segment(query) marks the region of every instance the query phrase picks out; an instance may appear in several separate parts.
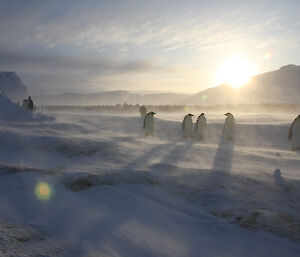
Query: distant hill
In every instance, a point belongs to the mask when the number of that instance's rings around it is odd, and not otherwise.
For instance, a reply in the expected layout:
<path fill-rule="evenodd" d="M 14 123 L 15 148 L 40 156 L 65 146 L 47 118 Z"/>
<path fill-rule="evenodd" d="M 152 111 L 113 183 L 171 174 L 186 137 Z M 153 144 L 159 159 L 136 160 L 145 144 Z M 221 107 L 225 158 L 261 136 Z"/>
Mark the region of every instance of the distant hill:
<path fill-rule="evenodd" d="M 186 102 L 187 103 L 198 105 L 202 105 L 211 104 L 209 105 L 222 104 L 231 103 L 235 100 L 236 96 L 236 89 L 235 89 L 231 86 L 227 84 L 222 84 L 222 85 L 210 88 L 203 91 L 188 98 Z"/>
<path fill-rule="evenodd" d="M 57 95 L 39 95 L 35 96 L 35 103 L 41 105 L 41 104 L 46 105 L 106 105 L 125 104 L 123 103 L 132 104 L 152 104 L 156 105 L 165 104 L 176 104 L 184 102 L 189 95 L 170 93 L 144 94 L 135 93 L 131 93 L 127 91 L 110 91 L 108 92 L 103 92 L 92 94 L 83 94 L 65 93 Z"/>
<path fill-rule="evenodd" d="M 278 70 L 258 75 L 252 78 L 249 84 L 246 85 L 242 90 L 243 96 L 251 102 L 279 102 L 300 103 L 300 66 L 292 65 L 288 65 L 282 67 Z"/>
<path fill-rule="evenodd" d="M 10 99 L 16 102 L 21 102 L 27 95 L 28 97 L 28 92 L 25 86 L 21 80 L 16 73 L 17 72 L 0 72 L 0 92 L 4 92 Z"/>
<path fill-rule="evenodd" d="M 249 82 L 238 90 L 235 89 L 229 85 L 223 84 L 214 88 L 210 88 L 188 98 L 188 102 L 192 104 L 220 104 L 259 103 L 300 103 L 300 66 L 292 65 L 282 66 L 279 70 L 272 71 L 252 77 Z"/>

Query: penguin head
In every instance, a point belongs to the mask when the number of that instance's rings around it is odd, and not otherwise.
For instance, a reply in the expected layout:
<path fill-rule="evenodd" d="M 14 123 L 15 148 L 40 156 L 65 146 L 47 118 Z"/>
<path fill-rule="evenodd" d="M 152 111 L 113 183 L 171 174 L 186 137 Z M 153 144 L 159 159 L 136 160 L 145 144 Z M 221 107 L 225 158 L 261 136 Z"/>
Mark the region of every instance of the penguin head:
<path fill-rule="evenodd" d="M 156 113 L 152 111 L 148 113 L 152 114 L 151 115 L 157 114 Z"/>
<path fill-rule="evenodd" d="M 228 117 L 229 116 L 234 116 L 229 112 L 225 113 L 224 115 Z"/>
<path fill-rule="evenodd" d="M 201 113 L 200 116 L 204 116 L 205 114 L 206 113 Z"/>
<path fill-rule="evenodd" d="M 193 114 L 189 113 L 188 116 L 192 116 L 190 117 L 195 116 Z"/>

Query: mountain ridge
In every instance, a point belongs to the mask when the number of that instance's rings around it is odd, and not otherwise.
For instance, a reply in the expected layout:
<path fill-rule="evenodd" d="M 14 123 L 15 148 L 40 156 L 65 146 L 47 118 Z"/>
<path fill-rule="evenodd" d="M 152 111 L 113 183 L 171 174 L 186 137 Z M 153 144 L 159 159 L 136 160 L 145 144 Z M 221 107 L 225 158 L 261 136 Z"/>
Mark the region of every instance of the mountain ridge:
<path fill-rule="evenodd" d="M 35 96 L 37 103 L 47 105 L 107 105 L 122 104 L 126 103 L 131 104 L 174 105 L 211 105 L 220 104 L 261 103 L 299 103 L 300 93 L 300 66 L 290 64 L 281 67 L 277 70 L 266 72 L 252 77 L 245 85 L 238 89 L 236 89 L 228 84 L 223 84 L 210 88 L 204 90 L 192 95 L 176 93 L 149 93 L 145 94 L 139 93 L 132 93 L 125 90 L 107 91 L 91 94 L 65 93 L 54 95 L 39 95 Z"/>

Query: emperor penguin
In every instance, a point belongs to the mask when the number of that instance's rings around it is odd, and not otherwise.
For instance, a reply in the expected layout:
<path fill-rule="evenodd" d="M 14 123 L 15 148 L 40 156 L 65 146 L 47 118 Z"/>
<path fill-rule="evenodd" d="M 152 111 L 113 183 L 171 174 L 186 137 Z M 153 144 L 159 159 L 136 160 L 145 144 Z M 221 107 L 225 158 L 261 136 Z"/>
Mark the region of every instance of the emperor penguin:
<path fill-rule="evenodd" d="M 141 118 L 144 118 L 146 116 L 147 112 L 147 110 L 145 106 L 143 104 L 139 109 L 140 114 Z"/>
<path fill-rule="evenodd" d="M 222 136 L 223 140 L 228 141 L 232 141 L 234 137 L 234 130 L 235 120 L 233 116 L 229 111 L 228 113 L 224 114 L 224 115 L 228 117 L 226 117 L 224 125 L 223 130 Z"/>
<path fill-rule="evenodd" d="M 183 137 L 192 137 L 193 135 L 193 125 L 192 116 L 193 116 L 195 115 L 188 113 L 190 114 L 187 114 L 184 118 L 182 123 Z"/>
<path fill-rule="evenodd" d="M 290 126 L 288 139 L 291 140 L 291 149 L 294 150 L 300 150 L 300 115 L 298 115 L 293 122 L 291 126 Z"/>
<path fill-rule="evenodd" d="M 146 114 L 144 118 L 143 128 L 145 133 L 145 136 L 152 135 L 153 135 L 154 125 L 154 116 L 155 112 L 150 112 Z"/>
<path fill-rule="evenodd" d="M 205 115 L 205 113 L 201 113 L 198 118 L 195 124 L 195 137 L 200 140 L 202 140 L 204 139 L 206 130 L 207 122 Z"/>

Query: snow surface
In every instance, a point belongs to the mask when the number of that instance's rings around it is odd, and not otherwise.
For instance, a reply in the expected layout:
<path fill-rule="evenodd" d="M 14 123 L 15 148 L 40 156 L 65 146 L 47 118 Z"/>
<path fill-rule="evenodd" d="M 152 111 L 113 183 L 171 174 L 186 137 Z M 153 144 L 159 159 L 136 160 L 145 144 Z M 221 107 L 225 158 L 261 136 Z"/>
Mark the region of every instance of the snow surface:
<path fill-rule="evenodd" d="M 148 256 L 286 256 L 300 256 L 300 151 L 291 151 L 287 138 L 289 126 L 296 115 L 281 116 L 268 114 L 253 115 L 235 115 L 236 125 L 234 142 L 225 142 L 220 141 L 225 115 L 207 113 L 207 133 L 204 141 L 182 138 L 181 125 L 184 113 L 156 115 L 154 137 L 144 137 L 142 127 L 143 122 L 139 115 L 112 114 L 92 112 L 53 112 L 45 114 L 55 119 L 42 119 L 38 122 L 29 122 L 0 120 L 0 253 L 4 256 Z M 48 200 L 40 200 L 34 192 L 38 182 L 47 182 L 52 193 Z"/>

